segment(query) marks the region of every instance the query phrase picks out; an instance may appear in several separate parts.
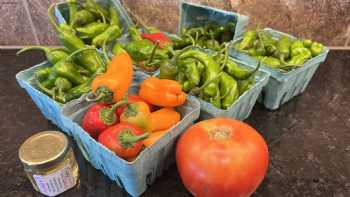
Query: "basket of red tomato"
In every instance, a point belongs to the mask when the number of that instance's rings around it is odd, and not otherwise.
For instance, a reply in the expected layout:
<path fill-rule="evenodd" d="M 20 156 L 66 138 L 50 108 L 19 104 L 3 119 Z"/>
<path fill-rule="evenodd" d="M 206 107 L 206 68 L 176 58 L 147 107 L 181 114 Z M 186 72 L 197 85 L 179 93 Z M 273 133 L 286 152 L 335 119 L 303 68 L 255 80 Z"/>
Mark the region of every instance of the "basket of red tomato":
<path fill-rule="evenodd" d="M 98 76 L 92 83 L 92 93 L 70 103 L 64 107 L 63 114 L 66 124 L 83 155 L 95 168 L 100 170 L 111 179 L 133 196 L 139 196 L 146 190 L 147 185 L 151 184 L 174 159 L 173 155 L 177 137 L 189 127 L 198 119 L 200 111 L 200 105 L 198 101 L 186 95 L 176 81 L 155 78 L 143 73 L 130 71 L 131 63 L 123 60 L 123 54 L 114 57 L 110 64 L 106 73 Z M 119 67 L 118 71 L 113 70 L 115 65 Z"/>

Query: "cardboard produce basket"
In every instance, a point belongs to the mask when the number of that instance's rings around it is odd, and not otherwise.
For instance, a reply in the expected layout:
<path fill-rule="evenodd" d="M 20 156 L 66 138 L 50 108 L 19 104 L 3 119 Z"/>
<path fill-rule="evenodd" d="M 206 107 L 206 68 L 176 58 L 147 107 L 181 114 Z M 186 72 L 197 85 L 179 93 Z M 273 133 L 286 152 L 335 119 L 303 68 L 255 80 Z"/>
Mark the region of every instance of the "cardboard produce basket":
<path fill-rule="evenodd" d="M 324 51 L 319 55 L 308 60 L 304 63 L 302 67 L 283 73 L 277 70 L 269 68 L 268 66 L 264 65 L 259 69 L 270 73 L 270 78 L 267 84 L 263 89 L 259 101 L 263 103 L 266 108 L 273 110 L 278 109 L 280 106 L 289 101 L 294 97 L 304 92 L 311 79 L 316 71 L 320 64 L 324 62 L 327 56 L 329 49 L 325 47 Z M 258 63 L 258 61 L 247 54 L 240 52 L 233 48 L 230 48 L 230 56 L 241 60 L 249 65 L 254 65 Z M 268 28 L 265 28 L 264 31 L 268 32 L 274 39 L 278 39 L 281 35 L 285 35 L 289 37 L 294 40 L 296 39 L 294 36 Z M 233 44 L 240 41 L 243 37 L 233 40 Z"/>
<path fill-rule="evenodd" d="M 181 115 L 181 121 L 171 128 L 171 130 L 152 146 L 143 150 L 134 161 L 129 162 L 117 156 L 111 151 L 99 143 L 81 128 L 80 123 L 84 114 L 92 104 L 85 101 L 85 99 L 81 98 L 70 103 L 64 106 L 63 111 L 64 118 L 66 123 L 66 127 L 73 136 L 85 158 L 97 169 L 101 170 L 104 174 L 117 183 L 122 188 L 126 190 L 131 196 L 139 196 L 147 189 L 148 185 L 152 184 L 156 177 L 160 176 L 163 172 L 175 158 L 173 154 L 174 152 L 177 138 L 189 127 L 190 127 L 199 116 L 200 110 L 200 103 L 195 99 L 189 97 L 184 105 L 177 107 L 176 109 Z M 134 83 L 130 88 L 128 92 L 137 93 L 139 83 L 149 76 L 140 72 L 136 72 L 134 79 Z"/>

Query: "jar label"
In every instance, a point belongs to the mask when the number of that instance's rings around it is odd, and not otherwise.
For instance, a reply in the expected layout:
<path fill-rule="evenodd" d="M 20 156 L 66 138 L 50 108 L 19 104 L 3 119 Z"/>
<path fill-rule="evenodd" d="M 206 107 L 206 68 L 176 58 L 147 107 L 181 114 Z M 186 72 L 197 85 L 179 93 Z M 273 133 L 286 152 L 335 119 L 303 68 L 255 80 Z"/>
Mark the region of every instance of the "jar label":
<path fill-rule="evenodd" d="M 55 196 L 71 188 L 75 185 L 75 183 L 72 171 L 70 166 L 67 166 L 62 169 L 52 174 L 44 176 L 40 175 L 33 175 L 33 177 L 38 187 L 40 192 L 48 196 Z"/>

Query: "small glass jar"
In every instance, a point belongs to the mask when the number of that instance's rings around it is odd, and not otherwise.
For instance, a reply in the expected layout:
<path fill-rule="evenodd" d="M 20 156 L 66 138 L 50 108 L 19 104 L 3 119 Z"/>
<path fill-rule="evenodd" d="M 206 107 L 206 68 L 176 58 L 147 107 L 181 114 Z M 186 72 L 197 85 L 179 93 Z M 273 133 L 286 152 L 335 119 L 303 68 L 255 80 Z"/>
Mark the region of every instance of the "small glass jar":
<path fill-rule="evenodd" d="M 54 131 L 45 131 L 36 134 L 27 139 L 21 146 L 19 150 L 19 157 L 24 167 L 27 176 L 31 182 L 35 190 L 47 196 L 55 196 L 75 186 L 78 180 L 79 174 L 78 166 L 68 139 L 65 135 L 60 132 Z"/>

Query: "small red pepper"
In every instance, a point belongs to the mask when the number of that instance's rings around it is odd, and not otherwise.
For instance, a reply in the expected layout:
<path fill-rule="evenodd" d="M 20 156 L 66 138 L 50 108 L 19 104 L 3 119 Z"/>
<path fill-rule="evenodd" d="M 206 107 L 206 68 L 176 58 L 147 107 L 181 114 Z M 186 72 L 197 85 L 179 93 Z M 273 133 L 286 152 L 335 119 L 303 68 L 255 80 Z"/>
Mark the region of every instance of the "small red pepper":
<path fill-rule="evenodd" d="M 159 47 L 162 48 L 166 47 L 166 45 L 168 45 L 172 43 L 170 39 L 169 39 L 167 35 L 161 32 L 157 32 L 155 33 L 142 33 L 141 35 L 143 39 L 146 39 L 152 41 L 154 43 L 160 42 L 159 43 Z"/>
<path fill-rule="evenodd" d="M 127 103 L 126 99 L 121 101 L 111 106 L 107 104 L 99 103 L 95 104 L 89 108 L 87 112 L 85 114 L 82 120 L 82 128 L 94 138 L 97 138 L 100 133 L 112 125 L 118 123 L 118 117 L 115 112 L 116 108 L 122 105 Z"/>
<path fill-rule="evenodd" d="M 141 150 L 143 145 L 143 140 L 148 137 L 149 134 L 146 132 L 145 134 L 141 129 L 131 124 L 125 123 L 121 123 L 110 127 L 101 133 L 98 139 L 99 142 L 119 156 L 125 159 L 131 159 L 136 157 Z"/>

